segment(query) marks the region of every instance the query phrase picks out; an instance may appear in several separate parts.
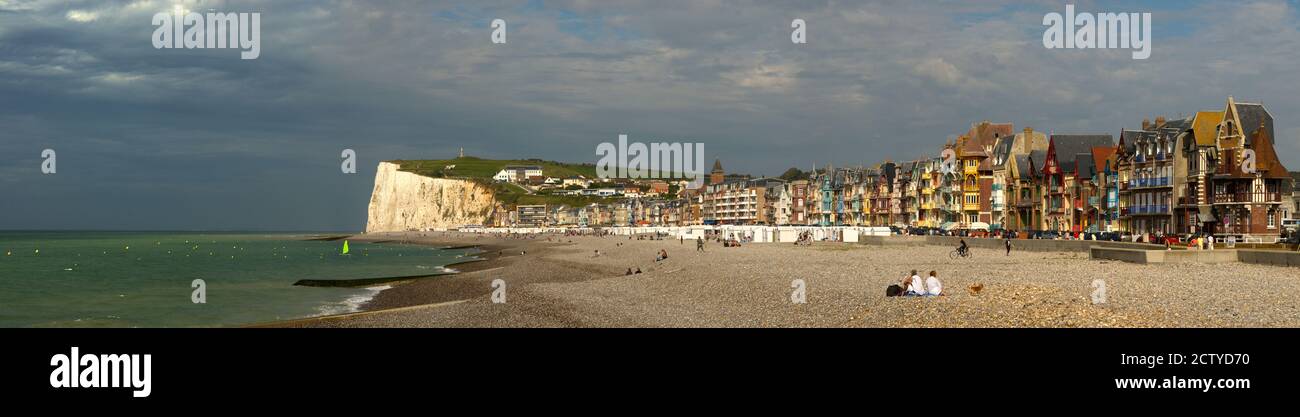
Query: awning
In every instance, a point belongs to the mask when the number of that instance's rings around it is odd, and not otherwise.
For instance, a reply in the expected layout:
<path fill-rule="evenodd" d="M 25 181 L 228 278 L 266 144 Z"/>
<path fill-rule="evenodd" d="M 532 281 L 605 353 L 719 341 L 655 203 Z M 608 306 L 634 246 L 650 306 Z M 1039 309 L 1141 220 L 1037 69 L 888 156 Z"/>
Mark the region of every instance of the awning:
<path fill-rule="evenodd" d="M 953 222 L 944 222 L 940 227 L 941 230 L 943 230 L 947 231 L 956 229 L 959 225 L 957 223 Z"/>
<path fill-rule="evenodd" d="M 1213 223 L 1218 221 L 1212 214 L 1202 213 L 1198 213 L 1197 216 L 1199 222 L 1204 223 Z"/>
<path fill-rule="evenodd" d="M 974 222 L 969 225 L 966 229 L 973 230 L 982 230 L 987 231 L 990 229 L 990 225 L 988 223 L 980 222 Z"/>

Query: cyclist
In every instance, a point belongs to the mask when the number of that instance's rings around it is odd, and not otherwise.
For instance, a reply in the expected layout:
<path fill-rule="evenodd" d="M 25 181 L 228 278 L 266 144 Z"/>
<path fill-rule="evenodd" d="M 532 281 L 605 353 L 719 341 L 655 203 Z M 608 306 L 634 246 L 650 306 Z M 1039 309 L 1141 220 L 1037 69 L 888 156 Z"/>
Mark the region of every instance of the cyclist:
<path fill-rule="evenodd" d="M 965 257 L 968 253 L 968 246 L 964 239 L 965 238 L 961 238 L 959 243 L 959 247 L 957 249 L 959 254 Z"/>

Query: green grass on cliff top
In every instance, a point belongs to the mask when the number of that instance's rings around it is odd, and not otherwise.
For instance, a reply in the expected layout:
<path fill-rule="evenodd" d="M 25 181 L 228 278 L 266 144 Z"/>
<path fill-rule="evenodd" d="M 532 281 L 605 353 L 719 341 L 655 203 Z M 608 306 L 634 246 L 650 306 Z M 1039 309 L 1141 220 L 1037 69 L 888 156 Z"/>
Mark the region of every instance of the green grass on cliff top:
<path fill-rule="evenodd" d="M 491 160 L 474 157 L 466 157 L 445 160 L 401 160 L 389 161 L 400 165 L 399 170 L 433 178 L 448 178 L 477 180 L 492 188 L 497 198 L 506 205 L 531 205 L 535 204 L 564 205 L 572 207 L 579 207 L 595 203 L 606 203 L 612 200 L 618 200 L 591 196 L 568 196 L 528 194 L 517 185 L 490 182 L 493 176 L 507 165 L 538 165 L 542 167 L 544 176 L 566 178 L 580 175 L 590 179 L 596 179 L 595 165 L 571 164 L 534 159 L 524 160 Z M 451 165 L 455 165 L 454 169 L 444 169 Z"/>
<path fill-rule="evenodd" d="M 578 164 L 570 164 L 536 159 L 520 160 L 492 160 L 473 157 L 460 158 L 441 160 L 400 160 L 390 161 L 400 165 L 400 170 L 434 178 L 477 178 L 490 179 L 507 165 L 537 165 L 542 167 L 544 175 L 548 177 L 566 178 L 580 175 L 590 179 L 596 179 L 596 165 Z M 455 164 L 455 168 L 448 170 L 443 168 Z"/>

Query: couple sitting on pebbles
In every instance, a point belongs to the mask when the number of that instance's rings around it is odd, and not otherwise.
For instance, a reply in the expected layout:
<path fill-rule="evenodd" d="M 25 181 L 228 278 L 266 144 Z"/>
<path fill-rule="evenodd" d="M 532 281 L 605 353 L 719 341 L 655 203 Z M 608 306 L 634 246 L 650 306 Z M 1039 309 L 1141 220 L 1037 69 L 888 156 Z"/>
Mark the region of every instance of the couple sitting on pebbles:
<path fill-rule="evenodd" d="M 911 270 L 911 276 L 903 279 L 900 284 L 892 285 L 887 289 L 886 296 L 935 296 L 944 295 L 942 292 L 942 285 L 937 276 L 936 271 L 930 271 L 928 277 L 923 281 L 916 270 Z"/>

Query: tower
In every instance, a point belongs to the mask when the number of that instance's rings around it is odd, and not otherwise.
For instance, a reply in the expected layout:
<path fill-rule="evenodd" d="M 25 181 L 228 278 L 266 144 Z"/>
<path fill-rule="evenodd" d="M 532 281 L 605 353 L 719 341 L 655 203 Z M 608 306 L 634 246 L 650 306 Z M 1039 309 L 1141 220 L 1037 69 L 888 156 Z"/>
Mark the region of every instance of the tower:
<path fill-rule="evenodd" d="M 715 162 L 711 171 L 710 176 L 710 185 L 714 185 L 723 182 L 724 178 L 724 171 L 719 160 L 715 158 Z"/>

